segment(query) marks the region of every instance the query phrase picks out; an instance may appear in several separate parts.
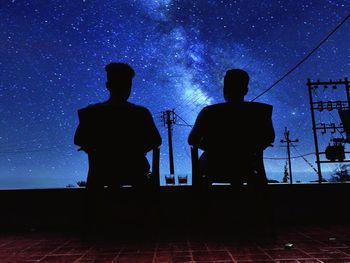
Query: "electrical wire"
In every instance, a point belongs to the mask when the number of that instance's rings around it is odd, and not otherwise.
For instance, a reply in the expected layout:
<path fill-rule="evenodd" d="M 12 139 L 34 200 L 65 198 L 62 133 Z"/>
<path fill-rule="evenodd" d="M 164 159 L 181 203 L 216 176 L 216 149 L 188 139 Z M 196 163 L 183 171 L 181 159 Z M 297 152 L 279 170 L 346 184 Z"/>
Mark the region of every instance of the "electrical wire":
<path fill-rule="evenodd" d="M 333 122 L 334 120 L 336 124 L 338 121 L 330 111 L 327 111 L 330 116 L 333 120 Z M 345 139 L 341 131 L 336 127 L 335 128 L 338 132 L 342 138 L 343 139 Z M 314 94 L 319 100 L 321 100 L 316 92 L 316 91 L 315 89 Z"/>
<path fill-rule="evenodd" d="M 286 73 L 276 81 L 268 88 L 253 99 L 252 101 L 254 101 L 262 96 L 268 92 L 273 88 L 280 82 L 288 76 L 296 69 L 301 65 L 319 49 L 335 32 L 350 18 L 350 12 L 346 17 L 342 19 L 340 23 L 329 33 L 328 33 L 326 37 L 321 40 L 305 57 L 294 66 Z"/>
<path fill-rule="evenodd" d="M 268 92 L 272 89 L 279 83 L 288 76 L 301 65 L 317 51 L 335 32 L 350 18 L 350 12 L 346 17 L 341 20 L 338 24 L 331 32 L 327 34 L 325 38 L 324 38 L 300 61 L 281 77 L 276 81 L 268 88 L 260 94 L 253 99 L 252 101 L 254 101 L 262 96 Z M 43 149 L 32 150 L 22 151 L 10 151 L 6 152 L 6 151 L 0 153 L 4 154 L 4 153 L 8 154 L 27 153 L 35 152 L 40 151 L 46 151 L 52 149 L 58 149 L 54 147 L 51 148 Z M 193 103 L 191 104 L 198 102 L 199 98 L 201 97 L 197 96 L 194 101 L 192 96 L 188 96 L 185 100 L 185 101 L 189 98 L 191 99 L 185 103 L 188 103 L 186 104 Z M 177 114 L 175 115 L 186 124 L 183 126 L 192 127 L 194 126 L 192 125 L 191 125 L 187 122 L 180 116 Z M 301 155 L 293 158 L 299 158 L 299 157 L 303 158 L 317 173 L 317 170 Z M 335 118 L 330 114 L 333 119 Z M 342 133 L 337 129 L 340 134 Z M 295 148 L 293 144 L 291 145 Z M 200 103 L 203 104 L 205 103 Z M 267 159 L 269 158 L 264 158 Z"/>
<path fill-rule="evenodd" d="M 185 125 L 177 124 L 175 125 L 186 126 L 192 128 L 193 128 L 193 125 L 190 124 L 186 121 L 179 115 L 174 111 L 175 116 L 176 116 L 182 121 L 186 124 Z"/>
<path fill-rule="evenodd" d="M 317 175 L 318 173 L 318 172 L 316 168 L 302 155 L 300 155 L 303 160 L 316 172 Z M 291 142 L 291 144 L 295 151 L 299 154 L 300 154 L 295 145 Z"/>
<path fill-rule="evenodd" d="M 289 158 L 285 157 L 264 157 L 264 159 L 271 160 L 286 160 Z M 306 156 L 313 155 L 316 153 L 309 153 L 305 154 L 296 156 L 292 156 L 291 159 L 296 159 L 305 157 Z"/>
<path fill-rule="evenodd" d="M 338 23 L 336 27 L 325 36 L 308 54 L 300 61 L 288 71 L 281 77 L 277 80 L 269 87 L 253 99 L 251 100 L 252 102 L 256 100 L 271 90 L 279 83 L 288 76 L 301 65 L 315 53 L 332 35 L 350 18 L 350 13 Z M 199 96 L 195 97 L 190 95 L 184 99 L 185 104 L 194 104 L 198 102 L 201 98 Z M 205 103 L 199 103 L 204 107 Z M 192 113 L 195 110 L 191 110 Z M 189 110 L 185 110 L 184 112 L 185 112 Z M 174 108 L 177 109 L 178 107 Z"/>
<path fill-rule="evenodd" d="M 60 149 L 58 148 L 60 147 L 50 147 L 48 148 L 38 149 L 24 150 L 20 149 L 22 150 L 6 151 L 0 151 L 0 155 L 5 155 L 3 154 L 10 155 L 23 154 L 27 154 L 37 152 L 49 152 Z"/>

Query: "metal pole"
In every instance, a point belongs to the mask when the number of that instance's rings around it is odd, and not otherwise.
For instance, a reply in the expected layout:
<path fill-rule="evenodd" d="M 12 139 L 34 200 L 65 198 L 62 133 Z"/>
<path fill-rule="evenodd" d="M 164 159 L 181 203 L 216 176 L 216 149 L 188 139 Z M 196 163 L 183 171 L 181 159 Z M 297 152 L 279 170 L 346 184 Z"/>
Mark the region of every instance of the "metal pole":
<path fill-rule="evenodd" d="M 309 97 L 310 104 L 311 110 L 312 125 L 313 131 L 315 148 L 316 156 L 316 161 L 318 173 L 318 178 L 320 185 L 322 182 L 322 176 L 320 160 L 320 155 L 318 145 L 317 133 L 316 126 L 314 108 L 313 104 L 312 91 L 312 84 L 309 78 L 307 84 L 308 85 Z"/>
<path fill-rule="evenodd" d="M 167 122 L 166 122 L 168 130 L 168 137 L 169 155 L 170 173 L 172 175 L 174 175 L 174 162 L 173 153 L 172 136 L 172 126 L 173 122 L 171 117 L 172 117 L 171 115 L 173 112 L 169 110 L 167 110 L 166 113 Z"/>
<path fill-rule="evenodd" d="M 291 157 L 290 144 L 294 142 L 299 142 L 299 140 L 298 139 L 294 140 L 291 140 L 289 136 L 290 135 L 290 131 L 289 131 L 286 126 L 285 129 L 284 136 L 285 140 L 282 139 L 280 142 L 283 143 L 287 143 L 287 149 L 289 169 L 290 184 L 293 184 L 292 170 L 291 161 Z"/>
<path fill-rule="evenodd" d="M 347 78 L 344 79 L 344 80 L 346 88 L 346 92 L 348 104 L 348 108 L 350 109 L 350 93 L 349 88 L 350 90 L 349 82 Z"/>
<path fill-rule="evenodd" d="M 291 142 L 289 138 L 289 132 L 286 127 L 285 130 L 286 130 L 285 132 L 285 136 L 287 144 L 288 159 L 289 167 L 290 183 L 291 185 L 293 182 L 291 163 L 290 144 Z"/>

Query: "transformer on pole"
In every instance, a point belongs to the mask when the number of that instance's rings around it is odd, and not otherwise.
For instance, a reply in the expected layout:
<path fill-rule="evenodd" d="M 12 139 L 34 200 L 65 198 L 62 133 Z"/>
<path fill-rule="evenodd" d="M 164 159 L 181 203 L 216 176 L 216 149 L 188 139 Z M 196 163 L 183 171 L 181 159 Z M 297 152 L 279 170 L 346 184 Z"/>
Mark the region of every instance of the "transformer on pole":
<path fill-rule="evenodd" d="M 309 99 L 311 111 L 312 126 L 313 132 L 316 159 L 318 178 L 320 184 L 323 180 L 321 166 L 321 164 L 328 163 L 337 163 L 350 162 L 350 160 L 346 160 L 345 154 L 350 152 L 345 152 L 344 148 L 344 144 L 350 142 L 348 136 L 350 133 L 348 125 L 350 122 L 350 88 L 348 79 L 344 77 L 344 80 L 332 81 L 333 80 L 325 81 L 318 81 L 312 82 L 309 78 L 307 83 L 309 95 Z M 343 96 L 341 100 L 331 100 L 323 101 L 317 96 L 316 91 L 321 88 L 325 90 L 336 90 L 340 88 L 344 88 L 346 99 L 345 101 Z M 316 113 L 332 112 L 333 110 L 337 110 L 343 123 L 333 123 L 335 122 L 327 123 L 316 123 Z M 324 134 L 330 131 L 333 134 L 337 132 L 341 134 L 346 132 L 347 138 L 333 138 L 329 144 L 325 151 L 320 151 L 319 138 L 319 132 Z M 315 95 L 318 100 L 315 102 Z M 320 157 L 325 156 L 325 159 Z"/>

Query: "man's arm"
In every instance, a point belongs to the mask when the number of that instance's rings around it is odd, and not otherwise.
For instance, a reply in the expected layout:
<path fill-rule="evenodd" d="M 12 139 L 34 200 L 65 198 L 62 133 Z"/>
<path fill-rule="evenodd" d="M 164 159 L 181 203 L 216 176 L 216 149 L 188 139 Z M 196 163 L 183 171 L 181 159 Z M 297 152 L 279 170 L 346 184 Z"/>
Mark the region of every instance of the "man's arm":
<path fill-rule="evenodd" d="M 199 148 L 203 150 L 206 150 L 206 147 L 204 143 L 204 136 L 205 126 L 206 116 L 205 109 L 202 109 L 200 113 L 198 115 L 194 125 L 189 135 L 188 140 L 188 144 Z"/>
<path fill-rule="evenodd" d="M 78 126 L 75 132 L 74 139 L 74 144 L 80 146 L 81 148 L 82 149 L 85 144 L 86 146 L 86 134 L 85 130 L 84 125 L 82 122 L 82 113 L 80 109 L 78 112 L 79 122 Z"/>
<path fill-rule="evenodd" d="M 268 116 L 265 122 L 264 123 L 264 127 L 262 127 L 265 132 L 264 136 L 265 136 L 264 140 L 265 142 L 264 149 L 272 145 L 275 139 L 275 133 L 272 120 L 272 116 L 273 106 L 269 105 L 268 114 Z"/>
<path fill-rule="evenodd" d="M 90 131 L 88 126 L 86 122 L 88 121 L 86 120 L 84 120 L 85 110 L 83 109 L 78 111 L 79 121 L 79 123 L 74 136 L 74 144 L 75 144 L 81 147 L 79 150 L 83 150 L 86 152 L 87 152 L 91 151 L 93 147 L 92 148 L 93 143 L 91 140 Z"/>
<path fill-rule="evenodd" d="M 150 151 L 155 148 L 159 147 L 162 143 L 162 139 L 158 130 L 155 124 L 152 116 L 148 109 L 145 112 L 145 118 L 146 124 L 144 128 L 145 128 L 146 137 L 144 138 L 146 139 L 145 144 L 145 150 L 146 152 Z"/>
<path fill-rule="evenodd" d="M 81 148 L 84 144 L 84 133 L 83 129 L 84 130 L 81 124 L 79 123 L 77 128 L 75 132 L 74 139 L 74 144 L 80 146 Z"/>

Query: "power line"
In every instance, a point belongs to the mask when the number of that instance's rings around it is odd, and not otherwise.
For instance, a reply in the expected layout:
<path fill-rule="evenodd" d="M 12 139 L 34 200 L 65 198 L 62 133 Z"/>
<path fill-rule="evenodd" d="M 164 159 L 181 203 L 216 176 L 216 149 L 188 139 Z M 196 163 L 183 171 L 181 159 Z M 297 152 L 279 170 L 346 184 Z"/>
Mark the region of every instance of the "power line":
<path fill-rule="evenodd" d="M 6 142 L 4 141 L 0 143 L 0 148 L 3 147 L 14 146 L 30 144 L 35 144 L 33 143 L 39 144 L 43 142 L 49 142 L 49 139 L 47 138 L 35 138 L 33 139 L 26 139 L 25 141 L 23 140 L 10 141 Z"/>
<path fill-rule="evenodd" d="M 195 96 L 194 95 L 186 97 L 182 104 L 188 104 L 190 107 L 184 108 L 181 110 L 180 111 L 181 115 L 183 113 L 191 113 L 195 112 L 198 108 L 198 107 L 202 107 L 208 104 L 206 99 L 204 99 L 204 102 L 200 102 L 201 98 L 202 100 L 201 96 Z M 190 108 L 192 105 L 195 108 Z M 179 107 L 180 105 L 180 103 L 176 103 L 178 104 Z M 174 108 L 176 109 L 180 108 L 178 107 Z"/>
<path fill-rule="evenodd" d="M 331 32 L 327 34 L 325 38 L 324 38 L 300 61 L 281 77 L 276 81 L 268 88 L 260 94 L 250 101 L 254 101 L 262 96 L 268 92 L 272 89 L 279 83 L 288 76 L 301 65 L 319 49 L 336 31 L 350 18 L 350 12 L 345 18 L 341 20 L 341 21 Z M 183 101 L 187 104 L 193 104 L 199 101 L 201 97 L 197 96 L 198 97 L 191 96 L 187 96 Z M 206 103 L 200 103 L 203 105 Z"/>
<path fill-rule="evenodd" d="M 327 111 L 330 116 L 333 120 L 333 121 L 337 122 L 337 120 L 334 116 L 330 111 Z M 335 128 L 343 139 L 344 139 L 344 137 L 342 133 L 338 128 L 339 127 L 335 127 Z M 314 91 L 314 95 L 320 100 L 321 100 L 316 91 L 315 89 Z"/>
<path fill-rule="evenodd" d="M 303 156 L 300 157 L 316 172 L 317 175 L 318 173 L 318 172 L 316 168 Z M 291 143 L 292 146 L 297 153 L 300 154 L 299 152 L 293 143 Z"/>
<path fill-rule="evenodd" d="M 286 73 L 276 81 L 268 88 L 260 94 L 253 99 L 252 101 L 254 101 L 268 92 L 273 88 L 280 82 L 288 76 L 301 65 L 319 49 L 336 31 L 350 18 L 350 12 L 346 17 L 342 19 L 340 23 L 324 38 L 320 41 L 316 47 L 311 50 L 303 59 L 294 66 Z M 196 103 L 200 98 L 199 96 L 195 97 L 193 96 L 189 96 L 184 100 L 188 105 L 192 100 L 192 103 Z M 191 125 L 187 122 L 181 117 L 177 114 L 175 115 L 180 118 L 186 125 L 183 126 L 193 127 L 193 125 Z M 18 153 L 16 152 L 1 152 L 4 153 Z M 264 158 L 267 159 L 276 159 L 274 158 Z M 292 157 L 295 158 L 300 158 L 298 157 Z M 33 151 L 29 151 L 27 152 L 31 152 Z M 333 117 L 332 114 L 331 117 Z M 203 104 L 205 103 L 200 103 Z"/>
<path fill-rule="evenodd" d="M 325 38 L 314 48 L 299 62 L 286 73 L 280 78 L 275 82 L 268 88 L 260 94 L 253 99 L 252 101 L 254 101 L 268 92 L 273 88 L 280 82 L 289 75 L 302 64 L 312 55 L 339 29 L 350 17 L 350 13 L 349 13 Z"/>
<path fill-rule="evenodd" d="M 301 65 L 319 49 L 336 31 L 350 18 L 350 12 L 345 18 L 341 20 L 341 21 L 325 38 L 320 41 L 318 45 L 314 48 L 299 62 L 294 66 L 286 73 L 276 81 L 268 88 L 260 94 L 250 101 L 254 101 L 262 96 L 268 92 L 273 88 L 280 82 L 288 76 L 296 69 Z M 195 97 L 190 95 L 184 99 L 184 103 L 187 104 L 194 104 L 198 102 L 201 99 L 200 96 Z M 205 105 L 205 103 L 201 103 L 199 104 Z M 178 107 L 174 108 L 177 109 Z M 190 111 L 193 112 L 193 110 Z"/>
<path fill-rule="evenodd" d="M 180 116 L 176 113 L 174 111 L 175 116 L 179 118 L 179 119 L 185 123 L 185 125 L 177 124 L 175 125 L 186 126 L 192 128 L 193 128 L 193 125 L 190 124 L 186 121 Z"/>
<path fill-rule="evenodd" d="M 285 157 L 264 157 L 264 159 L 271 160 L 286 160 L 289 158 Z M 311 155 L 313 155 L 316 153 L 309 153 L 305 154 L 296 156 L 291 156 L 292 159 L 302 158 L 303 157 Z"/>
<path fill-rule="evenodd" d="M 7 154 L 7 155 L 26 154 L 38 152 L 48 152 L 52 151 L 57 150 L 60 148 L 58 147 L 49 147 L 51 148 L 36 149 L 26 150 L 22 150 L 6 151 L 0 151 L 0 155 Z"/>
<path fill-rule="evenodd" d="M 199 102 L 200 98 L 201 99 L 203 98 L 202 97 L 198 95 L 199 96 L 195 96 L 194 95 L 190 96 L 189 95 L 186 99 L 185 97 L 184 103 L 187 104 L 191 104 L 195 105 L 198 101 L 198 104 L 201 104 L 201 106 L 205 105 L 207 100 L 206 98 L 202 99 L 204 100 L 204 102 Z"/>
<path fill-rule="evenodd" d="M 174 111 L 175 116 L 177 117 L 185 123 L 185 125 L 182 125 L 177 123 L 174 125 L 190 127 L 193 128 L 193 125 L 190 124 L 186 121 L 180 116 L 176 113 Z M 298 151 L 299 155 L 297 156 L 291 156 L 292 159 L 295 159 L 302 158 L 306 156 L 313 155 L 316 153 L 312 152 L 313 153 L 300 154 Z M 286 160 L 289 158 L 285 157 L 264 157 L 264 159 L 271 160 Z M 293 144 L 292 146 L 295 148 L 295 147 Z"/>

